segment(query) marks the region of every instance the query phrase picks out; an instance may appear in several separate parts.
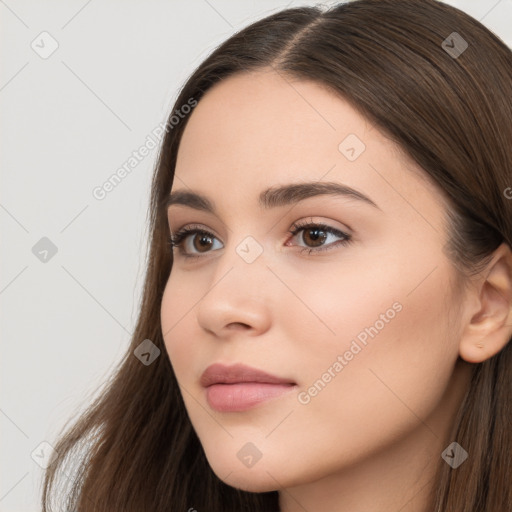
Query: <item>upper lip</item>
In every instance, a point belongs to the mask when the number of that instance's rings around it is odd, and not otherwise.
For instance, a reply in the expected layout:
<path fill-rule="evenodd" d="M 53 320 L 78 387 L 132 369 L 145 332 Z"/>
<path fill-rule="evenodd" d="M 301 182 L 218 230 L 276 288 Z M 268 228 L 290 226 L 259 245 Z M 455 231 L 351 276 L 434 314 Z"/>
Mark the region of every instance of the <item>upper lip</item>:
<path fill-rule="evenodd" d="M 254 368 L 241 364 L 226 366 L 222 364 L 216 363 L 209 366 L 203 373 L 200 380 L 201 385 L 205 387 L 215 384 L 228 384 L 246 382 L 254 382 L 276 384 L 296 384 L 292 380 L 275 376 Z"/>

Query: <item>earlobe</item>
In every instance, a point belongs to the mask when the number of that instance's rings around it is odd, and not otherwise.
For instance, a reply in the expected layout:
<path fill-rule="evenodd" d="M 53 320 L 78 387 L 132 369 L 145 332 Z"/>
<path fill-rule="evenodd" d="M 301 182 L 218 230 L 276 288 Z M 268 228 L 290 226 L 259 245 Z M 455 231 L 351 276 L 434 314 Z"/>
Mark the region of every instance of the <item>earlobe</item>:
<path fill-rule="evenodd" d="M 481 278 L 472 292 L 478 295 L 476 311 L 473 311 L 461 337 L 459 349 L 460 357 L 470 363 L 480 363 L 492 357 L 502 350 L 512 338 L 512 252 L 507 244 L 503 243 L 496 250 L 490 262 L 481 273 Z"/>

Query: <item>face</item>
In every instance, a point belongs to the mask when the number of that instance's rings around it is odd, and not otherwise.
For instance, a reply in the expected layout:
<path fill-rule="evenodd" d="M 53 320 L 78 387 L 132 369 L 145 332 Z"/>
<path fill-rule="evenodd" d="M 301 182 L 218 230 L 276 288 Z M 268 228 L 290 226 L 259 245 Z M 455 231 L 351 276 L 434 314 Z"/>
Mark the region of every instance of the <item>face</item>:
<path fill-rule="evenodd" d="M 458 356 L 458 341 L 461 331 L 457 313 L 456 271 L 443 249 L 447 236 L 443 216 L 446 206 L 441 194 L 399 149 L 341 98 L 315 82 L 288 81 L 270 70 L 234 76 L 213 87 L 195 107 L 182 138 L 171 192 L 193 192 L 208 198 L 214 212 L 175 202 L 167 211 L 172 235 L 184 228 L 197 229 L 174 247 L 174 261 L 162 301 L 161 314 L 165 345 L 190 418 L 214 473 L 227 484 L 257 493 L 312 482 L 370 459 L 420 429 L 431 435 L 422 423 L 446 413 L 446 395 Z M 280 378 L 286 383 L 270 384 L 227 383 L 217 374 L 217 384 L 205 389 L 201 382 L 202 373 L 215 362 L 225 365 L 243 364 Z M 326 193 L 325 184 L 344 186 L 353 193 Z M 282 186 L 313 184 L 317 189 L 290 189 L 271 195 Z"/>

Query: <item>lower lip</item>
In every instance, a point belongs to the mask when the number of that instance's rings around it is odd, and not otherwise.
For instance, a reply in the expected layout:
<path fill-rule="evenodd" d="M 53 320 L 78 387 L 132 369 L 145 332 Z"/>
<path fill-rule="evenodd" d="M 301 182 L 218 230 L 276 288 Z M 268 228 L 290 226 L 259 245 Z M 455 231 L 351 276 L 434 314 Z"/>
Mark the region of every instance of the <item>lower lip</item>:
<path fill-rule="evenodd" d="M 206 395 L 208 403 L 212 409 L 222 412 L 240 412 L 251 408 L 256 405 L 289 392 L 296 387 L 292 384 L 275 384 L 250 382 L 251 383 L 215 384 L 206 388 Z"/>

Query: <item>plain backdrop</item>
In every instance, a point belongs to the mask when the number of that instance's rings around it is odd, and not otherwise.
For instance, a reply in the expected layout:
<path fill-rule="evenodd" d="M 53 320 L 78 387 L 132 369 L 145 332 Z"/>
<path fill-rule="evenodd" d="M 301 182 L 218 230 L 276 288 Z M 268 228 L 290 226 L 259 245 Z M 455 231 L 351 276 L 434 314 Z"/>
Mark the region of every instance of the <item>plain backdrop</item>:
<path fill-rule="evenodd" d="M 147 218 L 150 184 L 158 148 L 152 149 L 115 188 L 100 201 L 92 194 L 145 142 L 148 135 L 164 121 L 184 80 L 217 45 L 251 22 L 283 8 L 318 4 L 312 1 L 246 0 L 135 1 L 93 0 L 50 1 L 0 0 L 0 36 L 1 176 L 0 201 L 1 245 L 0 300 L 1 304 L 0 435 L 1 443 L 0 512 L 38 511 L 42 473 L 55 436 L 70 416 L 87 404 L 87 400 L 125 352 L 136 322 L 146 260 Z M 512 0 L 447 1 L 475 17 L 512 46 Z"/>

